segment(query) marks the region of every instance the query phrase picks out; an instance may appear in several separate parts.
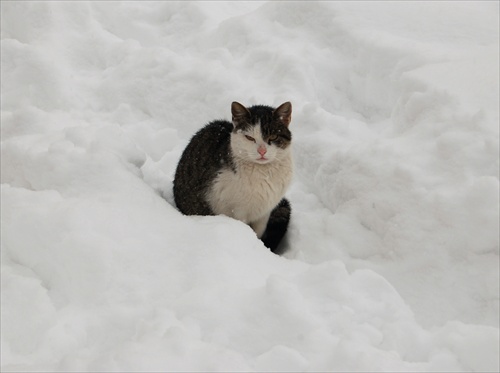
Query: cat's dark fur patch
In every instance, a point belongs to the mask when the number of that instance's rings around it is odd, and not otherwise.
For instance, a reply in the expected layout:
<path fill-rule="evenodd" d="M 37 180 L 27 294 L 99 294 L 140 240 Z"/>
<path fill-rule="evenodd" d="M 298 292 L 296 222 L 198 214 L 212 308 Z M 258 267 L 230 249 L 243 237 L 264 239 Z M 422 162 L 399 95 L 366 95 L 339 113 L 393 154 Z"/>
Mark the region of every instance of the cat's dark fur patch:
<path fill-rule="evenodd" d="M 218 120 L 210 123 L 197 132 L 193 137 L 185 149 L 177 167 L 174 182 L 174 196 L 176 205 L 181 212 L 187 215 L 214 215 L 205 198 L 207 190 L 213 180 L 222 168 L 227 167 L 234 169 L 233 160 L 230 147 L 230 135 L 233 129 L 232 123 L 222 120 Z M 189 189 L 189 193 L 185 192 Z"/>

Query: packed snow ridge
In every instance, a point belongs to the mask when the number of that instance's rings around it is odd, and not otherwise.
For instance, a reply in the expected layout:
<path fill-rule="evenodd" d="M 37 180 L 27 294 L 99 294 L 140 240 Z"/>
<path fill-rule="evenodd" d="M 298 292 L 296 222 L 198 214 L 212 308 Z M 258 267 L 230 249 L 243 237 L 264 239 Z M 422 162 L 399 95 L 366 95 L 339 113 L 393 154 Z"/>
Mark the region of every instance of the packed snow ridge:
<path fill-rule="evenodd" d="M 1 371 L 475 371 L 499 371 L 499 3 L 493 2 L 98 2 L 1 1 Z M 212 119 L 229 118 L 232 100 L 248 105 L 294 103 L 292 124 L 295 176 L 287 197 L 294 207 L 284 255 L 270 253 L 247 225 L 226 217 L 190 217 L 179 214 L 172 199 L 172 179 L 179 156 L 194 132 Z"/>

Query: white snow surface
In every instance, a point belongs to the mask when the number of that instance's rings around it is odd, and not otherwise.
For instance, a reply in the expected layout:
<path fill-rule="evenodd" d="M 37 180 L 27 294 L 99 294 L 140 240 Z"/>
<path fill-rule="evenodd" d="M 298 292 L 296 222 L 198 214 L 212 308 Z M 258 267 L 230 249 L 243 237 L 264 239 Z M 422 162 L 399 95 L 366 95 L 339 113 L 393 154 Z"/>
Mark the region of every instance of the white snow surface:
<path fill-rule="evenodd" d="M 1 1 L 1 371 L 467 371 L 499 371 L 499 2 L 117 2 Z M 172 182 L 178 158 L 192 135 L 211 119 L 230 118 L 230 103 L 278 105 L 289 100 L 294 104 L 292 124 L 295 177 L 287 195 L 294 209 L 283 256 L 269 252 L 246 224 L 224 217 L 188 217 L 180 214 L 173 203 Z"/>

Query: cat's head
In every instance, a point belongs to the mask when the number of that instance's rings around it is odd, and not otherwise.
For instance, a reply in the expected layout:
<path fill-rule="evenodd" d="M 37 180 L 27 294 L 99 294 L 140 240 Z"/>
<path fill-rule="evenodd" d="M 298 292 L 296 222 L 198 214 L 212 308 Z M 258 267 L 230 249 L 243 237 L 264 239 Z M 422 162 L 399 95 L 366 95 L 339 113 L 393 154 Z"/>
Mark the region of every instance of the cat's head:
<path fill-rule="evenodd" d="M 241 160 L 261 164 L 266 164 L 282 158 L 289 155 L 291 140 L 291 133 L 288 127 L 291 121 L 292 107 L 291 102 L 286 102 L 275 109 L 271 107 L 262 105 L 258 105 L 247 108 L 238 102 L 233 102 L 231 108 L 232 116 L 232 120 L 234 128 L 231 137 L 231 145 L 234 156 Z"/>

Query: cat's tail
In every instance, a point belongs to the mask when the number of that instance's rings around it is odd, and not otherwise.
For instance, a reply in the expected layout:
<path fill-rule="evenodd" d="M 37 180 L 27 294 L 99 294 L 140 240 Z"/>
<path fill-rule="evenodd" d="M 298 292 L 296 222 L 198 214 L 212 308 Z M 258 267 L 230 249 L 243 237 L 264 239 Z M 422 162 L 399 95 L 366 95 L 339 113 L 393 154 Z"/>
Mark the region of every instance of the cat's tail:
<path fill-rule="evenodd" d="M 266 247 L 268 247 L 271 251 L 275 253 L 279 253 L 278 247 L 282 239 L 286 232 L 288 227 L 291 214 L 291 205 L 287 199 L 283 198 L 279 203 L 272 211 L 265 231 L 261 239 Z"/>

